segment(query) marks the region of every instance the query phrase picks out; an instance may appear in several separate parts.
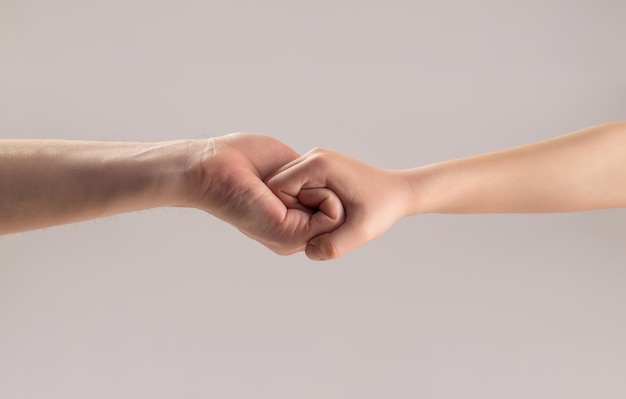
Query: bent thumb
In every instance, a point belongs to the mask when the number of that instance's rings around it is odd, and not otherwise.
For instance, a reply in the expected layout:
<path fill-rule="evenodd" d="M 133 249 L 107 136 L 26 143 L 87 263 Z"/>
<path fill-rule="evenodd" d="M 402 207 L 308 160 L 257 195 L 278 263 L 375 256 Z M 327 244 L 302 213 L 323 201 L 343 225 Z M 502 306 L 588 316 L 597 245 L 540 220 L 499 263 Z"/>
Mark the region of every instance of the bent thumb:
<path fill-rule="evenodd" d="M 348 221 L 332 232 L 319 235 L 309 241 L 305 249 L 306 256 L 313 260 L 328 260 L 335 259 L 364 244 L 367 240 L 362 231 L 352 219 Z"/>

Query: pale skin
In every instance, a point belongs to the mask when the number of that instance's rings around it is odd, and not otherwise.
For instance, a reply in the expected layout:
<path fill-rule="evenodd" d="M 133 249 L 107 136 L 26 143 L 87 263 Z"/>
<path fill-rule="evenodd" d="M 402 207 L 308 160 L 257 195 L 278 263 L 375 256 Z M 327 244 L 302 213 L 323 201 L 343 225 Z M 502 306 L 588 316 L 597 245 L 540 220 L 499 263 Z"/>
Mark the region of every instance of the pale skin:
<path fill-rule="evenodd" d="M 334 259 L 381 235 L 400 218 L 423 213 L 452 213 L 456 214 L 569 212 L 622 207 L 626 207 L 626 121 L 603 124 L 540 142 L 480 155 L 433 164 L 407 170 L 388 170 L 379 168 L 340 153 L 324 149 L 315 149 L 284 166 L 265 182 L 281 200 L 290 206 L 295 206 L 303 189 L 314 187 L 328 187 L 339 196 L 345 209 L 345 223 L 335 231 L 315 237 L 306 247 L 307 256 L 313 259 Z"/>
<path fill-rule="evenodd" d="M 309 258 L 319 260 L 336 258 L 381 235 L 400 218 L 423 213 L 516 213 L 567 212 L 609 208 L 626 207 L 626 121 L 603 124 L 540 142 L 480 155 L 403 170 L 383 169 L 331 150 L 315 149 L 299 158 L 293 150 L 271 137 L 253 134 L 236 134 L 213 139 L 154 143 L 123 143 L 11 140 L 0 141 L 0 235 L 160 206 L 196 207 L 226 221 L 279 254 L 288 254 L 304 250 Z"/>

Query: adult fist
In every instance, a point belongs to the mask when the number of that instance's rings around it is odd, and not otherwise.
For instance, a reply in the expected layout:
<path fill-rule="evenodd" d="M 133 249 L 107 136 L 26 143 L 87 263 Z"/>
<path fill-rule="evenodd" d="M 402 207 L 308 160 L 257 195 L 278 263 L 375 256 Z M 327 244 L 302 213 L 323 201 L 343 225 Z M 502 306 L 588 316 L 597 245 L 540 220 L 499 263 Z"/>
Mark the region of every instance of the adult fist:
<path fill-rule="evenodd" d="M 342 203 L 332 190 L 324 187 L 317 187 L 302 190 L 298 201 L 290 201 L 287 207 L 263 182 L 279 168 L 298 158 L 298 153 L 279 141 L 269 136 L 249 133 L 236 133 L 209 140 L 198 159 L 195 176 L 194 205 L 231 224 L 248 236 L 258 241 L 276 253 L 284 255 L 302 251 L 310 240 L 320 235 L 332 232 L 344 222 L 344 211 Z"/>

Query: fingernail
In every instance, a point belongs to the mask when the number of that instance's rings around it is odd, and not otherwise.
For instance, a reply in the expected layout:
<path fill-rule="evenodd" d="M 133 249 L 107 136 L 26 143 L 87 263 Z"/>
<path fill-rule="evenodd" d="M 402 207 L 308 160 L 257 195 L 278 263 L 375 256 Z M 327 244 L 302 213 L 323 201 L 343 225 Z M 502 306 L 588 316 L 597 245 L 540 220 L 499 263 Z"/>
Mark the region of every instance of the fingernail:
<path fill-rule="evenodd" d="M 320 251 L 318 247 L 315 244 L 309 243 L 306 248 L 305 252 L 308 257 L 313 260 L 322 260 L 322 256 Z"/>

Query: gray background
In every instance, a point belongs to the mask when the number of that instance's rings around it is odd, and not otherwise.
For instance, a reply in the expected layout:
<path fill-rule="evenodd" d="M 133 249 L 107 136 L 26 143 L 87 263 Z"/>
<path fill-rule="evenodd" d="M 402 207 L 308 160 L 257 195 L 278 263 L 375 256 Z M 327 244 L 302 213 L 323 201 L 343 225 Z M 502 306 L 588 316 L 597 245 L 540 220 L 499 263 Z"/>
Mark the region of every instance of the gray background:
<path fill-rule="evenodd" d="M 429 215 L 404 219 L 383 236 L 337 261 L 314 264 L 301 255 L 280 258 L 217 219 L 196 210 L 157 209 L 0 238 L 0 397 L 5 398 L 486 398 L 626 398 L 626 322 L 625 209 L 552 215 Z M 539 140 L 602 122 L 626 118 L 625 2 L 620 0 L 554 1 L 223 1 L 14 1 L 0 0 L 0 136 L 6 138 L 56 138 L 109 140 L 156 140 L 209 137 L 241 130 L 273 134 L 302 153 L 318 145 L 338 150 L 385 168 L 406 168 Z"/>

